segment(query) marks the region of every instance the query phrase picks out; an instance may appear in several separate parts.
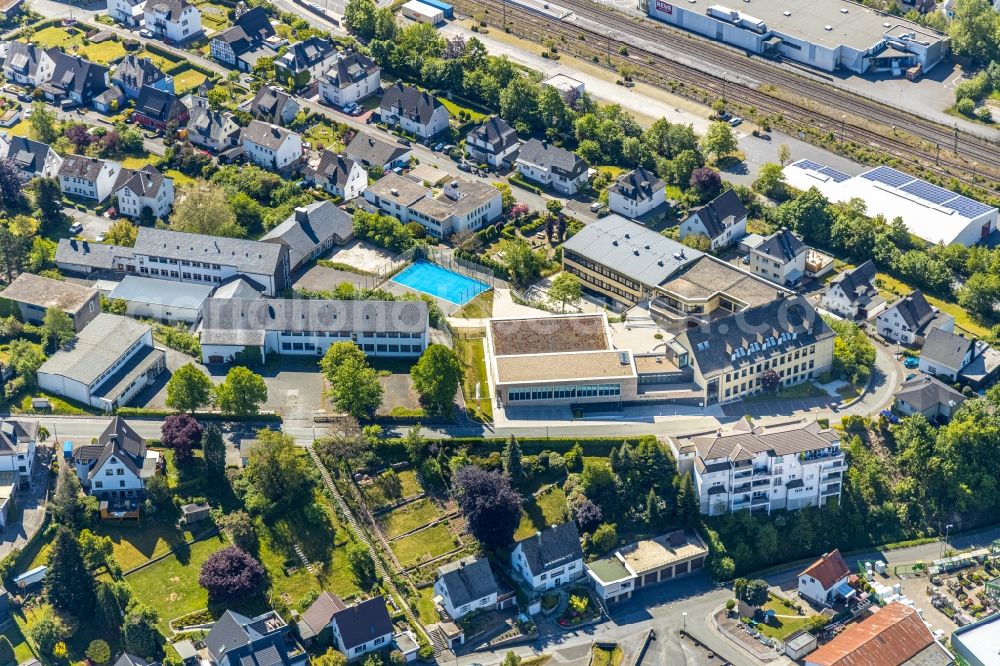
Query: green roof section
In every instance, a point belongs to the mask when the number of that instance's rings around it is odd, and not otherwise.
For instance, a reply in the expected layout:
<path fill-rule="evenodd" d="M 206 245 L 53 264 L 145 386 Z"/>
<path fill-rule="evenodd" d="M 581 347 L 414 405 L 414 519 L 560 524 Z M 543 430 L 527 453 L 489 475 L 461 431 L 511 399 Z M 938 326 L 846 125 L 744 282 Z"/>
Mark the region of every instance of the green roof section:
<path fill-rule="evenodd" d="M 587 568 L 604 583 L 610 583 L 621 579 L 630 577 L 632 575 L 616 557 L 612 556 L 591 562 L 587 564 Z"/>

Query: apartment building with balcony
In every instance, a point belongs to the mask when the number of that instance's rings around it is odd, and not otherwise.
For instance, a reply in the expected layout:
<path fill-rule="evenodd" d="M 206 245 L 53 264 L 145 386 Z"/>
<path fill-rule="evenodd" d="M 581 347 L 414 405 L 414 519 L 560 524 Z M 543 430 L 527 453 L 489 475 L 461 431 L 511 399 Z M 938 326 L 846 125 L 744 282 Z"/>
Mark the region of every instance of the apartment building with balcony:
<path fill-rule="evenodd" d="M 746 420 L 741 420 L 729 430 L 688 438 L 670 438 L 669 443 L 681 473 L 691 473 L 698 493 L 703 514 L 718 515 L 746 509 L 770 514 L 774 510 L 796 510 L 809 506 L 822 506 L 833 499 L 840 500 L 843 478 L 847 465 L 840 443 L 840 435 L 834 430 L 821 427 L 816 421 L 806 419 L 767 426 L 757 426 Z"/>

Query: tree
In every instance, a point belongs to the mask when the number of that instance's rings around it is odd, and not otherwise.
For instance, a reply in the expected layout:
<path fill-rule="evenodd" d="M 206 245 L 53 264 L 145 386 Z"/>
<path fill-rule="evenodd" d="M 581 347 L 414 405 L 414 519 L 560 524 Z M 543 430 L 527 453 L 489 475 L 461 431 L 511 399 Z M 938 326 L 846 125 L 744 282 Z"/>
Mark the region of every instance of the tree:
<path fill-rule="evenodd" d="M 761 165 L 758 177 L 753 184 L 753 189 L 762 194 L 772 199 L 779 199 L 784 198 L 786 190 L 786 183 L 784 174 L 782 170 L 782 166 L 776 163 L 769 162 Z"/>
<path fill-rule="evenodd" d="M 644 513 L 644 518 L 648 526 L 654 527 L 658 525 L 662 522 L 664 514 L 663 507 L 663 503 L 657 495 L 655 489 L 650 488 L 646 498 L 646 503 Z"/>
<path fill-rule="evenodd" d="M 90 643 L 85 653 L 88 659 L 100 666 L 109 662 L 111 658 L 111 652 L 110 647 L 106 641 L 97 639 Z"/>
<path fill-rule="evenodd" d="M 61 224 L 65 218 L 62 207 L 62 194 L 60 184 L 56 178 L 37 178 L 32 183 L 35 205 L 39 213 L 39 217 L 44 229 L 52 230 Z"/>
<path fill-rule="evenodd" d="M 696 526 L 700 520 L 700 501 L 690 473 L 686 473 L 675 477 L 676 489 L 676 516 L 679 523 L 684 527 L 690 528 Z"/>
<path fill-rule="evenodd" d="M 226 454 L 225 443 L 218 427 L 213 424 L 204 429 L 202 442 L 206 475 L 211 479 L 220 479 L 224 477 L 226 462 Z"/>
<path fill-rule="evenodd" d="M 17 661 L 13 647 L 9 639 L 5 634 L 0 637 L 0 666 L 15 666 Z"/>
<path fill-rule="evenodd" d="M 510 185 L 504 182 L 494 182 L 494 187 L 500 191 L 502 199 L 502 210 L 504 214 L 509 214 L 517 202 Z"/>
<path fill-rule="evenodd" d="M 1000 306 L 1000 274 L 977 272 L 970 276 L 959 291 L 958 296 L 960 305 L 987 320 L 994 319 Z"/>
<path fill-rule="evenodd" d="M 746 582 L 741 591 L 742 595 L 738 597 L 746 603 L 756 608 L 758 608 L 766 604 L 769 599 L 768 585 L 766 581 L 762 579 L 753 579 Z"/>
<path fill-rule="evenodd" d="M 123 621 L 122 632 L 125 650 L 130 653 L 145 658 L 157 657 L 160 651 L 157 624 L 159 619 L 155 610 L 135 601 L 130 606 Z"/>
<path fill-rule="evenodd" d="M 7 210 L 15 210 L 21 205 L 23 197 L 22 184 L 19 174 L 19 169 L 11 159 L 0 159 L 0 206 Z"/>
<path fill-rule="evenodd" d="M 42 327 L 44 331 L 45 338 L 56 347 L 62 346 L 74 338 L 76 333 L 74 324 L 72 318 L 58 307 L 52 306 L 47 309 L 44 316 Z"/>
<path fill-rule="evenodd" d="M 224 381 L 215 388 L 215 401 L 221 411 L 236 416 L 246 416 L 258 413 L 260 404 L 267 400 L 267 388 L 266 384 L 261 376 L 242 366 L 237 366 L 230 369 Z"/>
<path fill-rule="evenodd" d="M 571 305 L 575 306 L 582 298 L 582 287 L 579 278 L 573 274 L 562 270 L 553 280 L 549 289 L 549 299 L 556 302 L 560 303 L 562 311 L 565 312 L 566 306 Z"/>
<path fill-rule="evenodd" d="M 122 217 L 113 222 L 109 228 L 105 236 L 105 242 L 120 246 L 129 247 L 133 247 L 137 236 L 137 227 L 128 218 Z"/>
<path fill-rule="evenodd" d="M 237 221 L 234 213 L 228 201 L 225 190 L 202 179 L 189 186 L 182 187 L 178 193 L 171 216 L 170 225 L 171 230 L 210 235 L 241 238 L 246 236 L 246 231 Z"/>
<path fill-rule="evenodd" d="M 345 6 L 344 15 L 344 20 L 350 30 L 361 38 L 366 40 L 371 39 L 374 34 L 375 28 L 375 15 L 377 10 L 377 6 L 373 0 L 349 0 Z"/>
<path fill-rule="evenodd" d="M 46 655 L 53 655 L 56 645 L 70 636 L 70 630 L 50 605 L 42 605 L 34 611 L 28 625 L 28 637 L 32 639 L 42 653 Z"/>
<path fill-rule="evenodd" d="M 309 487 L 310 481 L 303 457 L 299 455 L 293 436 L 266 428 L 257 432 L 257 442 L 250 452 L 245 473 L 250 479 L 253 492 L 258 493 L 273 505 L 280 504 L 287 505 L 298 501 Z"/>
<path fill-rule="evenodd" d="M 345 655 L 341 652 L 331 647 L 324 654 L 314 657 L 310 661 L 313 666 L 347 666 L 347 660 Z"/>
<path fill-rule="evenodd" d="M 708 167 L 701 167 L 693 170 L 688 183 L 696 195 L 699 202 L 705 202 L 714 198 L 721 192 L 722 184 L 721 177 L 717 171 Z"/>
<path fill-rule="evenodd" d="M 600 525 L 603 517 L 600 507 L 586 497 L 582 497 L 570 504 L 570 509 L 573 517 L 580 531 L 586 533 L 592 532 Z"/>
<path fill-rule="evenodd" d="M 836 335 L 834 342 L 833 361 L 833 372 L 836 377 L 857 384 L 867 383 L 876 358 L 876 351 L 874 346 L 860 328 L 852 322 L 844 320 L 825 319 Z"/>
<path fill-rule="evenodd" d="M 503 450 L 502 457 L 503 469 L 505 473 L 510 479 L 513 484 L 519 484 L 524 480 L 525 476 L 523 465 L 521 448 L 516 438 L 512 433 L 509 437 Z"/>
<path fill-rule="evenodd" d="M 161 427 L 161 442 L 165 447 L 173 449 L 176 463 L 180 465 L 185 465 L 191 462 L 194 456 L 194 449 L 201 443 L 203 432 L 201 424 L 187 413 L 167 416 Z"/>
<path fill-rule="evenodd" d="M 703 149 L 706 154 L 714 155 L 718 159 L 736 152 L 738 146 L 736 138 L 730 125 L 725 122 L 712 122 L 705 134 L 702 140 Z"/>
<path fill-rule="evenodd" d="M 957 0 L 953 9 L 954 14 L 948 29 L 955 53 L 967 57 L 980 64 L 985 64 L 996 59 L 1000 49 L 1000 17 L 993 9 L 992 5 L 974 0 Z"/>
<path fill-rule="evenodd" d="M 72 527 L 76 525 L 79 513 L 78 508 L 78 498 L 81 491 L 81 486 L 78 478 L 70 463 L 62 461 L 59 466 L 59 471 L 55 491 L 49 504 L 49 509 L 55 522 Z"/>
<path fill-rule="evenodd" d="M 40 100 L 33 103 L 31 108 L 32 112 L 29 122 L 29 132 L 32 138 L 37 141 L 48 144 L 53 143 L 59 136 L 60 132 L 55 112 L 46 104 Z"/>
<path fill-rule="evenodd" d="M 87 568 L 82 556 L 77 538 L 67 526 L 61 525 L 57 529 L 55 538 L 50 551 L 47 573 L 45 579 L 45 588 L 49 601 L 58 609 L 66 611 L 80 618 L 85 618 L 94 608 L 95 599 L 94 580 Z"/>
<path fill-rule="evenodd" d="M 149 512 L 153 514 L 167 514 L 173 510 L 173 499 L 170 490 L 169 484 L 165 475 L 161 474 L 157 474 L 147 480 L 145 484 L 146 503 L 146 507 Z"/>
<path fill-rule="evenodd" d="M 422 401 L 436 412 L 447 414 L 450 410 L 463 375 L 462 366 L 456 354 L 451 348 L 435 343 L 428 346 L 418 361 L 411 369 L 411 377 L 414 388 L 420 396 Z"/>
<path fill-rule="evenodd" d="M 619 543 L 615 524 L 603 523 L 594 532 L 591 537 L 591 543 L 595 551 L 599 553 L 607 553 Z"/>
<path fill-rule="evenodd" d="M 777 156 L 779 163 L 782 167 L 786 166 L 791 160 L 791 150 L 787 144 L 779 144 L 777 151 Z"/>
<path fill-rule="evenodd" d="M 375 412 L 381 404 L 384 390 L 375 371 L 368 363 L 366 358 L 358 358 L 353 356 L 344 360 L 334 373 L 330 389 L 331 398 L 338 409 L 357 418 L 369 416 Z"/>
<path fill-rule="evenodd" d="M 484 546 L 495 548 L 509 545 L 520 522 L 521 497 L 511 486 L 509 479 L 495 472 L 487 471 L 473 465 L 467 465 L 459 470 L 453 477 L 453 484 L 458 503 L 472 533 Z"/>
<path fill-rule="evenodd" d="M 521 662 L 521 658 L 517 654 L 512 651 L 508 651 L 505 655 L 502 661 L 500 666 L 518 666 Z"/>
<path fill-rule="evenodd" d="M 111 557 L 113 552 L 113 544 L 110 538 L 106 536 L 102 537 L 93 533 L 88 529 L 82 529 L 79 535 L 79 548 L 84 561 L 88 569 L 94 570 L 105 565 Z"/>
<path fill-rule="evenodd" d="M 232 602 L 244 600 L 259 591 L 265 579 L 266 573 L 261 563 L 248 553 L 235 546 L 228 546 L 210 555 L 200 569 L 199 584 L 208 591 L 210 600 L 214 602 Z"/>
<path fill-rule="evenodd" d="M 358 584 L 365 588 L 369 587 L 376 581 L 377 575 L 375 564 L 370 551 L 366 546 L 358 542 L 352 542 L 348 547 L 346 555 L 351 570 Z"/>
<path fill-rule="evenodd" d="M 166 391 L 166 404 L 180 411 L 190 413 L 210 403 L 212 398 L 213 386 L 211 379 L 192 363 L 187 363 L 176 370 L 167 382 Z"/>
<path fill-rule="evenodd" d="M 109 581 L 101 581 L 97 582 L 96 595 L 95 619 L 101 625 L 119 632 L 124 619 L 124 610 L 131 598 L 130 589 L 126 583 L 123 588 L 127 596 L 122 600 L 116 592 L 120 583 Z"/>
<path fill-rule="evenodd" d="M 231 542 L 237 547 L 247 552 L 255 552 L 257 547 L 257 537 L 255 525 L 249 514 L 241 509 L 221 516 L 218 522 L 220 528 L 226 532 Z"/>
<path fill-rule="evenodd" d="M 502 240 L 499 244 L 499 251 L 503 253 L 503 258 L 502 262 L 516 282 L 523 286 L 525 285 L 538 274 L 543 264 L 543 258 L 532 249 L 526 241 L 520 238 Z"/>
<path fill-rule="evenodd" d="M 760 377 L 760 385 L 762 390 L 766 393 L 776 393 L 780 387 L 781 381 L 779 374 L 773 369 L 770 368 L 763 372 Z"/>

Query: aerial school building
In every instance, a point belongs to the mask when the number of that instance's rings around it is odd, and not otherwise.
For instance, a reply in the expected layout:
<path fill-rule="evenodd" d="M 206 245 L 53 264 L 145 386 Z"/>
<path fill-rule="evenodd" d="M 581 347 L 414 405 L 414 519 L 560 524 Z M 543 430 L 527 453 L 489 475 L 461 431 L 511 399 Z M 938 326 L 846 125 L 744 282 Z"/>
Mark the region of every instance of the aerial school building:
<path fill-rule="evenodd" d="M 754 53 L 774 58 L 782 57 L 830 72 L 842 68 L 856 73 L 891 72 L 899 77 L 912 67 L 920 65 L 925 73 L 949 53 L 950 43 L 946 36 L 903 19 L 886 15 L 845 0 L 722 0 L 723 4 L 715 4 L 710 0 L 639 0 L 639 6 L 651 17 Z"/>

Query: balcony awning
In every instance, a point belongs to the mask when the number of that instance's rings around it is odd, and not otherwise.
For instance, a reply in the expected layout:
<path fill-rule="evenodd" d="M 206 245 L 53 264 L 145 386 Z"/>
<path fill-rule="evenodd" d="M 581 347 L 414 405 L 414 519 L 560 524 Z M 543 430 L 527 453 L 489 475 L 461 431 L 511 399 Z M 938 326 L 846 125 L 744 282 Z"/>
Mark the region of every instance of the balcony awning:
<path fill-rule="evenodd" d="M 846 582 L 844 582 L 837 586 L 835 589 L 836 594 L 844 599 L 848 599 L 855 595 L 857 591 Z"/>

